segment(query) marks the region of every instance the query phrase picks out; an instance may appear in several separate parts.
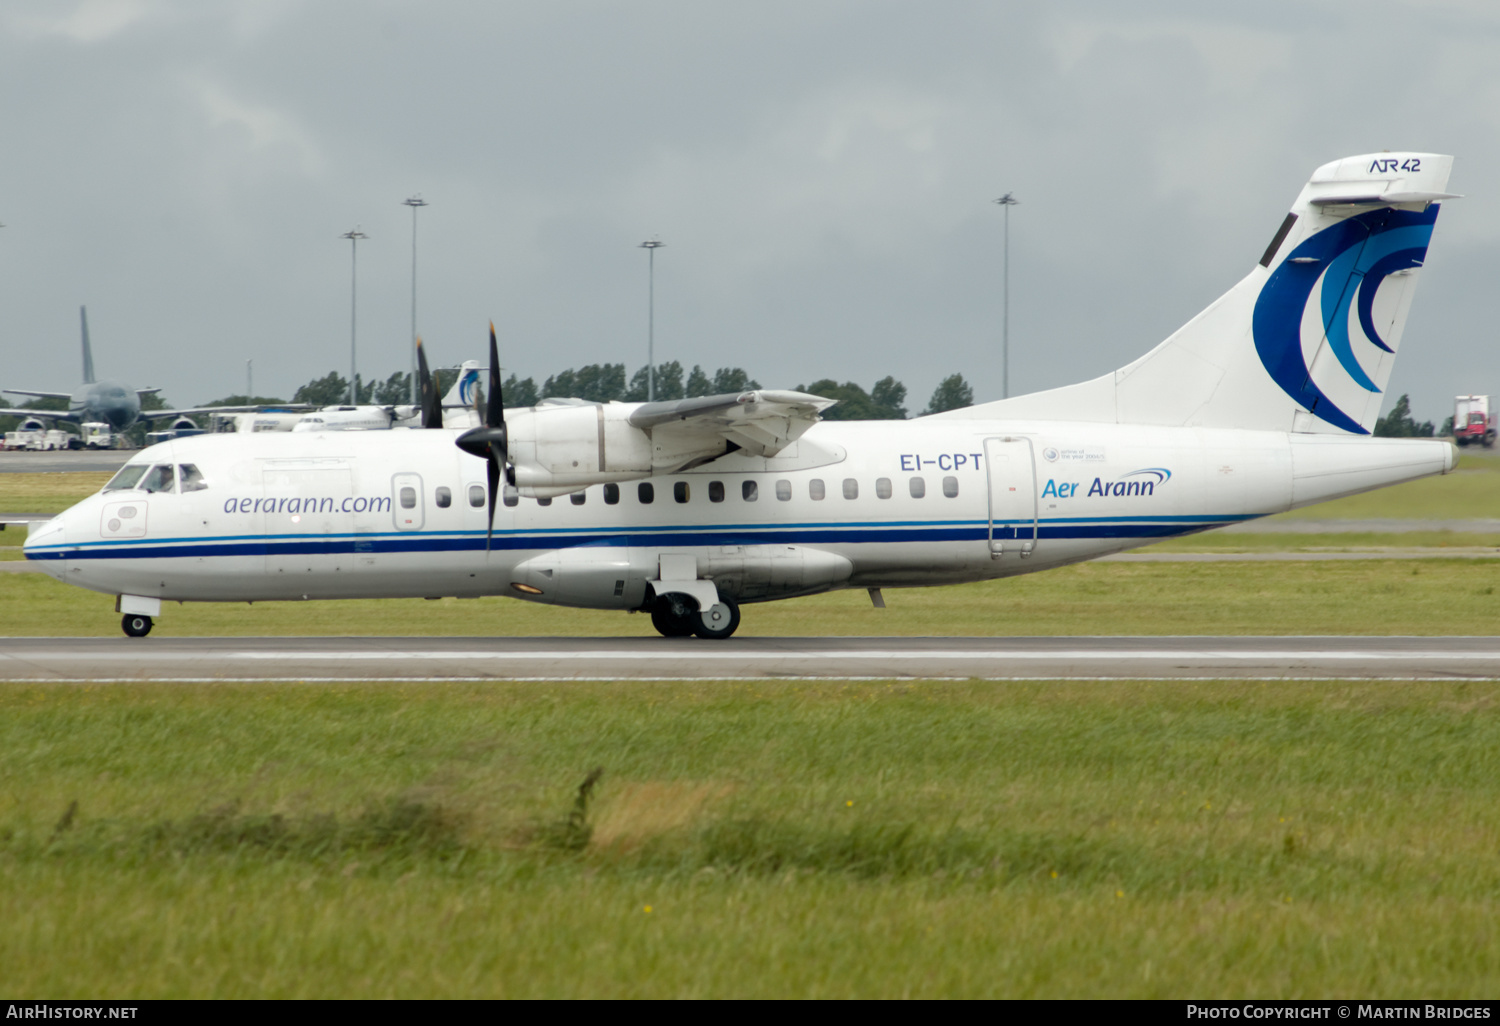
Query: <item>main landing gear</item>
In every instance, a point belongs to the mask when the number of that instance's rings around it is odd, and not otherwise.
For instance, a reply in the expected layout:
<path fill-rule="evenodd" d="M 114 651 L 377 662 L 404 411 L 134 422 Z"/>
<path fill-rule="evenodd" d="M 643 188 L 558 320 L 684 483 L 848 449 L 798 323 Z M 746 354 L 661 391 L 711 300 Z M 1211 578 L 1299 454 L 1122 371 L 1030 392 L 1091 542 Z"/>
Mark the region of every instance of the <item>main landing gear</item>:
<path fill-rule="evenodd" d="M 150 632 L 154 624 L 151 616 L 139 614 L 126 614 L 122 619 L 122 627 L 125 634 L 131 637 L 146 637 Z"/>
<path fill-rule="evenodd" d="M 678 595 L 671 594 L 657 598 L 651 613 L 653 626 L 664 637 L 686 637 L 692 635 L 707 639 L 724 639 L 733 635 L 740 623 L 740 612 L 737 604 L 731 599 L 721 597 L 718 603 L 704 611 L 692 608 Z"/>

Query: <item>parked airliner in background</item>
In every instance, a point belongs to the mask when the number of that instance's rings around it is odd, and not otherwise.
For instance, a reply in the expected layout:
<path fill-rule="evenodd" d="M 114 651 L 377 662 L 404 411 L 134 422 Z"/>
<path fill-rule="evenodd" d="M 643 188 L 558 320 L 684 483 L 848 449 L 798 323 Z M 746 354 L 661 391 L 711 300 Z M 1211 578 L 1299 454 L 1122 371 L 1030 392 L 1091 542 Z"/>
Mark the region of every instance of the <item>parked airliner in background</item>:
<path fill-rule="evenodd" d="M 291 429 L 298 432 L 364 430 L 387 430 L 392 428 L 421 426 L 421 412 L 419 407 L 382 405 L 335 405 L 304 413 Z M 465 361 L 459 369 L 459 375 L 442 401 L 443 410 L 454 412 L 445 414 L 445 425 L 450 426 L 477 426 L 479 419 L 474 409 L 480 377 L 480 364 L 476 361 Z"/>
<path fill-rule="evenodd" d="M 140 420 L 172 419 L 172 429 L 195 429 L 199 426 L 190 418 L 195 415 L 259 409 L 253 406 L 141 411 L 141 395 L 158 393 L 159 387 L 132 389 L 116 382 L 96 380 L 90 342 L 86 308 L 80 306 L 83 384 L 72 393 L 14 389 L 0 389 L 8 394 L 42 398 L 69 400 L 69 410 L 3 409 L 0 414 L 47 420 L 106 425 L 115 437 Z"/>
<path fill-rule="evenodd" d="M 114 596 L 127 635 L 147 634 L 164 601 L 235 601 L 505 595 L 542 603 L 648 612 L 661 634 L 723 638 L 735 632 L 742 604 L 852 587 L 879 589 L 973 581 L 1041 570 L 1453 469 L 1456 451 L 1444 441 L 1370 438 L 1450 172 L 1452 157 L 1418 153 L 1382 153 L 1338 160 L 1316 169 L 1249 275 L 1159 346 L 1120 370 L 1080 384 L 909 421 L 818 422 L 830 399 L 771 389 L 646 405 L 555 400 L 507 413 L 502 403 L 493 328 L 485 423 L 462 431 L 447 427 L 422 356 L 423 430 L 199 436 L 155 446 L 134 456 L 103 490 L 33 531 L 24 552 L 59 579 Z"/>

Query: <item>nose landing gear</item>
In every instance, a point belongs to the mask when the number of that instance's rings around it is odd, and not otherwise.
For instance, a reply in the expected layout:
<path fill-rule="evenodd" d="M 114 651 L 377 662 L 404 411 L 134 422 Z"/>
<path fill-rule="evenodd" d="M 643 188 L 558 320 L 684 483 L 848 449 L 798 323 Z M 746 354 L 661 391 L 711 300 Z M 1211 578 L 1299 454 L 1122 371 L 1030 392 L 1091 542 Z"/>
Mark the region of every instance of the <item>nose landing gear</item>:
<path fill-rule="evenodd" d="M 154 624 L 151 616 L 139 614 L 126 614 L 122 619 L 122 627 L 125 634 L 131 637 L 146 637 L 152 629 Z"/>

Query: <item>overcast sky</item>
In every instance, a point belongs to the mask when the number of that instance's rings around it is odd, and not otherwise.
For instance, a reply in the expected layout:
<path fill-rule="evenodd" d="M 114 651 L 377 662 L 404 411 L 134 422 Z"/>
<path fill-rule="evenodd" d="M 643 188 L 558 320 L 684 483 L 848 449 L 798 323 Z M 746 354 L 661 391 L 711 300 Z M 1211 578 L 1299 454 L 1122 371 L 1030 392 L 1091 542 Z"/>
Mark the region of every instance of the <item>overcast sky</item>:
<path fill-rule="evenodd" d="M 1418 415 L 1440 421 L 1457 392 L 1500 392 L 1500 346 L 1491 311 L 1500 265 L 1500 7 L 1493 0 L 1215 3 L 695 0 L 366 0 L 4 0 L 0 27 L 0 386 L 70 391 L 80 379 L 77 306 L 88 304 L 98 372 L 187 406 L 243 390 L 250 358 L 257 393 L 287 395 L 305 380 L 349 367 L 350 244 L 338 236 L 358 225 L 360 372 L 380 378 L 409 366 L 412 214 L 400 201 L 420 192 L 418 325 L 437 363 L 482 357 L 487 320 L 497 323 L 506 370 L 537 377 L 589 362 L 646 362 L 647 237 L 665 242 L 656 259 L 657 360 L 745 368 L 768 387 L 896 375 L 919 411 L 942 376 L 962 371 L 981 400 L 999 398 L 1003 212 L 989 201 L 1010 191 L 1012 393 L 1046 388 L 1106 372 L 1152 347 L 1251 269 L 1312 169 L 1339 156 L 1399 148 L 1457 155 L 1450 190 L 1468 197 L 1444 206 L 1387 398 L 1410 391 Z"/>

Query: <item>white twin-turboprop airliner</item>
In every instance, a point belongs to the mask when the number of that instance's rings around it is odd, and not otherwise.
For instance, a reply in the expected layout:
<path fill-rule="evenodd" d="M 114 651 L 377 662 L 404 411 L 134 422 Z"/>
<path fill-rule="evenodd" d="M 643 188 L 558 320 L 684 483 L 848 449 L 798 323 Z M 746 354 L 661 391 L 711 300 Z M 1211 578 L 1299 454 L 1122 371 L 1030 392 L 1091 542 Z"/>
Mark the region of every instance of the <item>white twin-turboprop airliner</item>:
<path fill-rule="evenodd" d="M 1032 572 L 1453 469 L 1454 449 L 1443 441 L 1370 438 L 1452 165 L 1451 156 L 1381 152 L 1318 167 L 1248 276 L 1156 348 L 1120 370 L 1080 384 L 908 421 L 819 422 L 831 400 L 797 392 L 766 390 L 647 404 L 552 401 L 508 412 L 503 408 L 493 330 L 484 423 L 464 430 L 447 426 L 422 357 L 423 429 L 200 436 L 160 443 L 134 456 L 105 488 L 32 532 L 24 551 L 59 579 L 114 596 L 127 635 L 147 635 L 164 601 L 238 601 L 503 595 L 540 603 L 648 612 L 662 635 L 726 638 L 737 629 L 743 604 L 859 586 L 881 605 L 881 589 L 974 581 Z"/>

